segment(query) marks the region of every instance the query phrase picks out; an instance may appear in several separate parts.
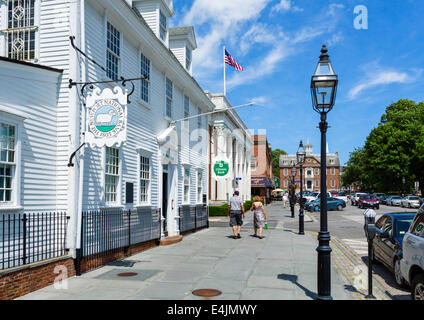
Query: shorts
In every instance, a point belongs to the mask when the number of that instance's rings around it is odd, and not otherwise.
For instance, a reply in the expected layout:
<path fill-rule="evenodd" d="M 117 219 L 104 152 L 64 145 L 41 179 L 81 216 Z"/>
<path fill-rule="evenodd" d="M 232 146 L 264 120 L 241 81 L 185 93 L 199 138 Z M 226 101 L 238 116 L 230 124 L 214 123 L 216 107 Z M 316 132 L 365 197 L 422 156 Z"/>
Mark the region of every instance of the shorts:
<path fill-rule="evenodd" d="M 242 215 L 242 211 L 230 211 L 230 225 L 231 227 L 236 226 L 242 226 L 243 224 Z"/>

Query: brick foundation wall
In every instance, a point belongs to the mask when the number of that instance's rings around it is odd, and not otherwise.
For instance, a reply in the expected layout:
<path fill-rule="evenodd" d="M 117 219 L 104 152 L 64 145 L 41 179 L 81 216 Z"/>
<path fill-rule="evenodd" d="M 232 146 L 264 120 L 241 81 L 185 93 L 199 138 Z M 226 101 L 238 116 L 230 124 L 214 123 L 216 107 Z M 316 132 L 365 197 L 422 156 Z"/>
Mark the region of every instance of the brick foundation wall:
<path fill-rule="evenodd" d="M 54 270 L 57 266 L 66 266 L 69 278 L 75 276 L 75 272 L 73 259 L 68 257 L 58 259 L 51 259 L 55 262 L 44 261 L 46 262 L 37 263 L 16 268 L 16 272 L 12 270 L 0 272 L 0 300 L 11 300 L 27 294 L 53 284 L 56 278 L 62 275 L 62 273 L 55 273 Z"/>

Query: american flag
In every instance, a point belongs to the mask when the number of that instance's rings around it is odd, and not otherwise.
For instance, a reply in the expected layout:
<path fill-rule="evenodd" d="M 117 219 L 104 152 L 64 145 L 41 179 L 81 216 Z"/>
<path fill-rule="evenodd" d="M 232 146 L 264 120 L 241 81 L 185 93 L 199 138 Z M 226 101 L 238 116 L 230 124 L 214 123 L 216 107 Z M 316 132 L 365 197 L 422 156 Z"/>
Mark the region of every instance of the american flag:
<path fill-rule="evenodd" d="M 244 68 L 240 66 L 228 52 L 229 51 L 225 50 L 225 63 L 228 64 L 233 67 L 237 70 L 239 71 L 243 71 L 244 69 Z"/>

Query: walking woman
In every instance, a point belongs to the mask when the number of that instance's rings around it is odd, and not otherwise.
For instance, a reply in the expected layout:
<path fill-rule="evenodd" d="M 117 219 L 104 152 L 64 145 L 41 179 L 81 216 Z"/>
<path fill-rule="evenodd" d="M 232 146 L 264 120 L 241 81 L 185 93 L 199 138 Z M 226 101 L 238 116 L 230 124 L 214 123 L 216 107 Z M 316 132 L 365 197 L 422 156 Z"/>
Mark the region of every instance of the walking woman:
<path fill-rule="evenodd" d="M 254 236 L 260 238 L 258 239 L 263 239 L 262 233 L 264 226 L 265 228 L 265 223 L 267 219 L 266 214 L 265 208 L 264 207 L 259 196 L 255 196 L 253 199 L 254 201 L 251 207 L 251 211 L 255 212 L 254 213 Z M 259 230 L 259 237 L 257 234 L 258 228 Z"/>

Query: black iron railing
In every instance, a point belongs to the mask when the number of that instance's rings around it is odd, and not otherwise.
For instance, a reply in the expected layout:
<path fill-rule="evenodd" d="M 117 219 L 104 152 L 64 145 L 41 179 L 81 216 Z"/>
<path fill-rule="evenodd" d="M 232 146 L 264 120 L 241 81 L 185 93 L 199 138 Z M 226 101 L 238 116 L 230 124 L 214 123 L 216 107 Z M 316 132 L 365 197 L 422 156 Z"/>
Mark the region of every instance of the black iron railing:
<path fill-rule="evenodd" d="M 81 244 L 82 251 L 81 252 L 82 257 L 92 256 L 101 253 L 129 247 L 132 245 L 160 238 L 160 209 L 147 207 L 148 208 L 140 208 L 136 210 L 113 210 L 91 211 L 83 212 L 82 221 Z"/>
<path fill-rule="evenodd" d="M 179 222 L 179 226 L 180 232 L 186 232 L 184 231 L 194 230 L 199 228 L 208 226 L 208 207 L 202 205 L 192 206 L 186 205 L 188 206 L 179 206 L 179 215 L 180 217 Z"/>
<path fill-rule="evenodd" d="M 24 213 L 14 214 L 5 214 L 0 212 L 0 269 L 6 269 L 62 256 L 66 254 L 65 242 L 66 240 L 66 231 L 68 219 L 65 212 Z"/>

